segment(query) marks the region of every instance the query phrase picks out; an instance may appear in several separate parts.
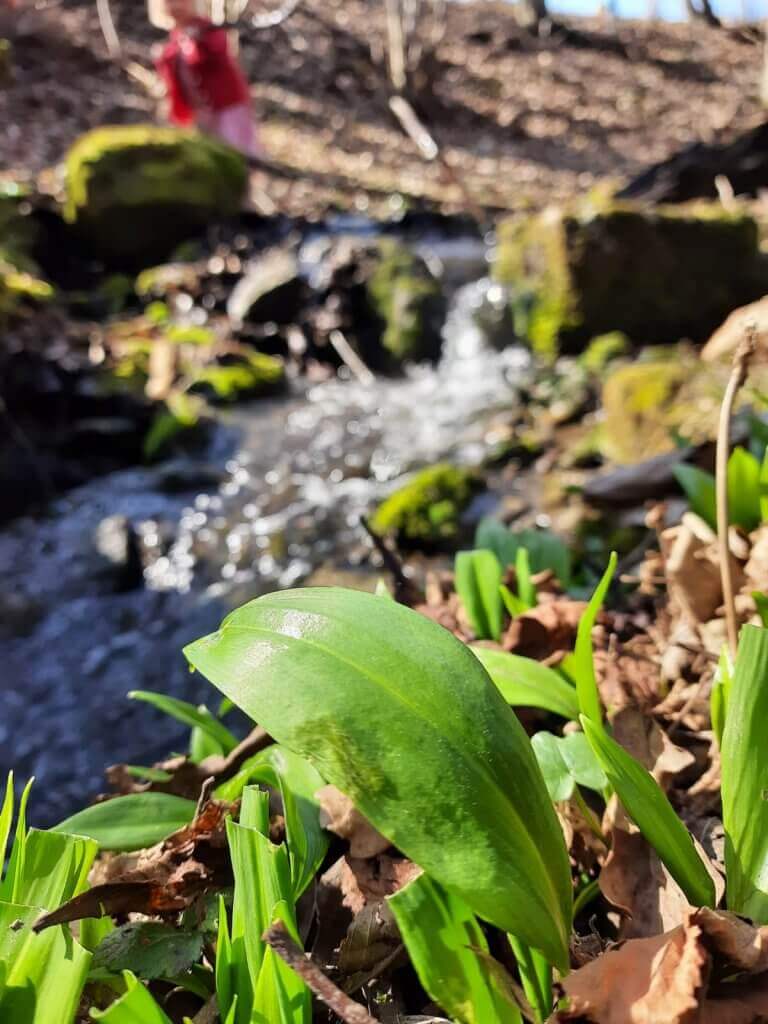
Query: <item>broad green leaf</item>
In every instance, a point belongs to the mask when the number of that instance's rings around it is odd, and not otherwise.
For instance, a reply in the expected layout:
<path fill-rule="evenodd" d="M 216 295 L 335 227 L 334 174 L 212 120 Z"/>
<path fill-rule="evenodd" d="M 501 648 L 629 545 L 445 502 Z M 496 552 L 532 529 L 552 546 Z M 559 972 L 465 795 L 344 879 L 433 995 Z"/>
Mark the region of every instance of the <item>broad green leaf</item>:
<path fill-rule="evenodd" d="M 45 908 L 49 910 L 54 909 L 83 892 L 88 886 L 88 875 L 98 850 L 98 844 L 92 839 L 63 833 L 30 829 L 27 834 L 23 862 L 20 866 L 15 885 L 16 899 L 26 905 Z"/>
<path fill-rule="evenodd" d="M 575 647 L 571 665 L 575 680 L 580 712 L 598 725 L 602 719 L 602 710 L 594 666 L 594 656 L 592 634 L 596 619 L 605 599 L 606 594 L 611 583 L 617 566 L 617 555 L 613 551 L 610 556 L 608 566 L 593 594 L 579 622 Z"/>
<path fill-rule="evenodd" d="M 11 902 L 20 902 L 20 893 L 24 871 L 24 865 L 27 839 L 26 818 L 26 808 L 34 778 L 30 778 L 24 788 L 20 797 L 14 840 L 12 845 L 4 878 L 0 884 L 0 901 Z M 3 866 L 0 862 L 0 872 Z"/>
<path fill-rule="evenodd" d="M 423 873 L 401 889 L 387 901 L 393 913 L 410 958 L 423 987 L 430 997 L 460 1024 L 523 1024 L 519 1009 L 499 987 L 485 960 L 478 955 L 478 950 L 488 951 L 487 941 L 476 917 L 460 896 L 444 889 L 427 875 Z"/>
<path fill-rule="evenodd" d="M 192 821 L 195 811 L 195 802 L 171 795 L 157 792 L 146 792 L 118 797 L 90 806 L 58 824 L 52 831 L 86 836 L 96 840 L 103 850 L 130 851 L 152 846 Z"/>
<path fill-rule="evenodd" d="M 197 728 L 211 737 L 226 755 L 238 744 L 237 738 L 203 705 L 197 707 L 187 702 L 163 694 L 139 690 L 135 690 L 128 693 L 129 698 L 146 702 L 191 728 Z"/>
<path fill-rule="evenodd" d="M 91 956 L 74 938 L 69 930 L 62 926 L 53 927 L 35 935 L 31 928 L 41 909 L 9 903 L 0 903 L 0 961 L 4 966 L 4 983 L 0 997 L 0 1020 L 5 1024 L 49 1024 L 74 1021 L 76 1012 L 87 977 Z"/>
<path fill-rule="evenodd" d="M 486 517 L 481 520 L 476 529 L 474 543 L 475 549 L 489 550 L 494 553 L 503 569 L 514 564 L 517 550 L 519 544 L 513 533 L 498 520 L 491 517 Z"/>
<path fill-rule="evenodd" d="M 768 761 L 765 755 L 765 729 L 768 711 L 768 630 L 748 625 L 741 630 L 735 667 L 727 703 L 721 750 L 723 820 L 726 844 L 727 903 L 729 910 L 749 917 L 759 924 L 768 923 Z"/>
<path fill-rule="evenodd" d="M 715 900 L 714 883 L 695 847 L 691 836 L 677 815 L 663 792 L 649 772 L 608 735 L 601 723 L 593 723 L 586 715 L 581 715 L 581 723 L 594 752 L 627 813 L 659 856 L 692 905 L 713 907 Z"/>
<path fill-rule="evenodd" d="M 521 546 L 517 551 L 515 563 L 518 594 L 519 598 L 528 609 L 534 607 L 537 603 L 537 593 L 531 577 L 531 568 L 528 550 Z"/>
<path fill-rule="evenodd" d="M 237 775 L 216 790 L 216 798 L 233 802 L 240 798 L 243 789 L 248 783 L 259 782 L 280 789 L 286 830 L 286 842 L 291 868 L 294 899 L 298 899 L 312 881 L 327 852 L 329 841 L 327 832 L 321 827 L 319 805 L 314 795 L 326 783 L 308 761 L 282 746 L 274 744 L 247 760 Z"/>
<path fill-rule="evenodd" d="M 505 652 L 477 646 L 472 646 L 471 650 L 482 664 L 507 703 L 513 706 L 535 707 L 550 711 L 568 719 L 577 719 L 579 712 L 576 690 L 557 671 L 535 660 Z"/>
<path fill-rule="evenodd" d="M 174 927 L 157 921 L 132 921 L 113 930 L 103 939 L 94 953 L 93 966 L 119 972 L 129 970 L 146 980 L 175 975 L 187 970 L 200 958 L 205 937 L 201 931 Z"/>
<path fill-rule="evenodd" d="M 124 971 L 123 976 L 127 991 L 105 1010 L 91 1009 L 91 1019 L 103 1021 L 107 1024 L 172 1024 L 171 1020 L 163 1011 L 147 988 L 129 971 Z"/>
<path fill-rule="evenodd" d="M 547 570 L 551 570 L 566 590 L 570 585 L 572 568 L 570 551 L 567 545 L 555 534 L 548 530 L 530 529 L 511 531 L 497 520 L 489 517 L 480 521 L 475 536 L 475 548 L 494 551 L 503 569 L 515 563 L 518 550 L 523 546 L 528 552 L 531 572 L 535 574 Z"/>
<path fill-rule="evenodd" d="M 576 784 L 601 792 L 605 789 L 608 781 L 584 733 L 571 733 L 563 737 L 556 736 L 548 732 L 543 731 L 534 735 L 531 742 L 551 798 L 555 802 L 569 800 L 573 794 Z"/>
<path fill-rule="evenodd" d="M 729 458 L 727 471 L 729 514 L 730 522 L 741 527 L 749 533 L 759 525 L 761 508 L 761 489 L 760 485 L 761 465 L 752 453 L 741 447 L 735 447 Z"/>
<path fill-rule="evenodd" d="M 694 466 L 686 464 L 681 464 L 673 468 L 673 473 L 686 496 L 691 510 L 708 524 L 713 530 L 717 529 L 716 497 L 715 480 L 714 476 Z"/>
<path fill-rule="evenodd" d="M 499 639 L 502 631 L 503 607 L 500 592 L 502 577 L 502 570 L 497 558 L 492 552 L 484 550 L 458 552 L 455 561 L 455 587 L 477 639 Z"/>
<path fill-rule="evenodd" d="M 459 892 L 477 915 L 519 936 L 566 969 L 572 893 L 568 859 L 559 825 L 525 732 L 474 654 L 443 628 L 407 608 L 366 593 L 335 588 L 310 588 L 264 596 L 229 615 L 218 632 L 185 648 L 191 663 L 284 745 L 307 758 L 327 781 L 337 786 L 386 837 L 439 882 Z"/>

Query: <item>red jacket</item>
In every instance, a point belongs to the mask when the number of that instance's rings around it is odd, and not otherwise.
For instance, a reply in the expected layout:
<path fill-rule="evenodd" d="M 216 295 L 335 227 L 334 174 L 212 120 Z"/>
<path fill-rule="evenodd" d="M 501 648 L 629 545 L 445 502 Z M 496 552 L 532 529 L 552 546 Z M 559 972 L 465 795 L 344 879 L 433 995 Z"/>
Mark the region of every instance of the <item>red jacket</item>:
<path fill-rule="evenodd" d="M 158 61 L 158 70 L 165 82 L 170 102 L 170 117 L 175 124 L 185 125 L 194 122 L 196 112 L 202 108 L 216 112 L 249 101 L 248 85 L 236 62 L 229 53 L 226 30 L 215 26 L 207 19 L 197 17 L 185 33 L 174 27 Z"/>

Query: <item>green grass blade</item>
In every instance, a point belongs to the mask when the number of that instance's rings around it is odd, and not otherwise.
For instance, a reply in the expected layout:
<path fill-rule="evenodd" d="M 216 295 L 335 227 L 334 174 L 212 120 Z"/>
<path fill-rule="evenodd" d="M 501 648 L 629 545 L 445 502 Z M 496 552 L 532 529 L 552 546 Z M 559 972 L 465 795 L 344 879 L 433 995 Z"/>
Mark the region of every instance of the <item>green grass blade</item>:
<path fill-rule="evenodd" d="M 597 616 L 603 604 L 617 566 L 617 554 L 613 551 L 610 556 L 608 566 L 593 594 L 579 623 L 575 648 L 571 664 L 575 680 L 580 712 L 596 724 L 602 721 L 602 709 L 595 672 L 592 633 Z"/>
<path fill-rule="evenodd" d="M 2 807 L 0 810 L 0 880 L 2 878 L 6 855 L 8 838 L 10 834 L 13 816 L 14 806 L 14 778 L 13 771 L 9 771 L 7 778 L 5 794 Z"/>
<path fill-rule="evenodd" d="M 536 1017 L 536 1024 L 541 1024 L 550 1017 L 554 1000 L 552 985 L 552 967 L 541 954 L 522 943 L 510 934 L 509 940 L 516 959 L 524 991 Z"/>
<path fill-rule="evenodd" d="M 477 639 L 500 639 L 503 619 L 503 608 L 500 590 L 502 579 L 502 570 L 497 558 L 492 552 L 484 550 L 458 552 L 455 559 L 455 587 Z"/>
<path fill-rule="evenodd" d="M 715 490 L 715 479 L 713 475 L 693 466 L 686 464 L 681 464 L 673 468 L 673 472 L 678 483 L 686 495 L 691 510 L 708 524 L 713 530 L 717 529 L 716 497 Z"/>
<path fill-rule="evenodd" d="M 90 1013 L 93 1020 L 102 1021 L 106 1024 L 172 1024 L 171 1020 L 163 1011 L 147 988 L 129 971 L 124 971 L 123 976 L 127 991 L 105 1010 L 91 1009 Z"/>
<path fill-rule="evenodd" d="M 23 876 L 27 837 L 26 820 L 26 809 L 30 792 L 35 779 L 31 778 L 24 787 L 20 800 L 14 839 L 9 858 L 5 877 L 0 885 L 0 900 L 15 903 L 19 902 L 18 896 Z"/>
<path fill-rule="evenodd" d="M 713 907 L 715 900 L 714 883 L 696 849 L 689 833 L 673 809 L 667 798 L 649 772 L 608 735 L 602 724 L 595 724 L 585 715 L 581 715 L 582 726 L 596 756 L 625 809 L 644 837 L 655 850 L 692 905 Z"/>
<path fill-rule="evenodd" d="M 232 801 L 239 799 L 244 788 L 248 783 L 259 782 L 279 789 L 282 798 L 286 830 L 286 842 L 291 868 L 294 900 L 298 899 L 312 881 L 326 854 L 329 843 L 328 834 L 320 825 L 318 804 L 314 795 L 326 783 L 307 760 L 280 745 L 273 745 L 248 760 L 237 775 L 216 790 L 217 799 Z"/>
<path fill-rule="evenodd" d="M 534 660 L 506 652 L 479 647 L 470 647 L 473 653 L 481 663 L 507 703 L 513 706 L 535 707 L 555 713 L 567 719 L 577 719 L 580 712 L 575 688 L 570 684 L 555 670 Z"/>
<path fill-rule="evenodd" d="M 721 751 L 723 820 L 726 842 L 727 903 L 729 910 L 748 916 L 760 925 L 768 923 L 768 772 L 768 758 L 765 754 L 765 729 L 768 712 L 768 630 L 747 625 L 741 631 L 734 673 L 728 695 Z"/>
<path fill-rule="evenodd" d="M 237 738 L 204 706 L 197 707 L 187 702 L 163 694 L 140 690 L 135 690 L 128 693 L 129 698 L 145 702 L 193 729 L 197 728 L 209 736 L 220 747 L 224 754 L 229 753 L 238 743 Z"/>
<path fill-rule="evenodd" d="M 499 589 L 503 604 L 511 618 L 515 618 L 527 611 L 529 607 L 505 585 L 501 584 Z"/>
<path fill-rule="evenodd" d="M 459 896 L 444 889 L 423 873 L 387 900 L 394 915 L 411 960 L 423 987 L 432 999 L 460 1024 L 521 1024 L 522 1018 L 517 1007 L 497 985 L 485 959 L 478 955 L 478 950 L 489 951 L 486 938 L 474 914 Z"/>
<path fill-rule="evenodd" d="M 94 839 L 103 850 L 130 851 L 152 846 L 192 821 L 195 811 L 195 802 L 172 795 L 158 792 L 146 792 L 118 797 L 90 806 L 58 824 L 52 831 L 84 836 Z"/>
<path fill-rule="evenodd" d="M 91 956 L 74 938 L 69 930 L 62 926 L 52 927 L 37 935 L 31 927 L 41 910 L 11 903 L 0 903 L 0 961 L 5 967 L 4 983 L 0 997 L 0 1020 L 9 1024 L 46 1024 L 56 1022 L 67 1024 L 74 1020 L 88 973 Z"/>
<path fill-rule="evenodd" d="M 518 594 L 520 599 L 528 609 L 535 607 L 537 603 L 537 592 L 532 577 L 529 555 L 527 548 L 521 546 L 517 551 L 515 564 Z"/>
<path fill-rule="evenodd" d="M 721 653 L 717 669 L 714 676 L 710 696 L 710 714 L 712 726 L 718 744 L 722 749 L 722 740 L 726 718 L 728 696 L 729 696 L 732 683 L 732 666 L 728 648 L 724 647 Z"/>
<path fill-rule="evenodd" d="M 376 828 L 445 887 L 459 891 L 475 913 L 542 950 L 553 964 L 567 968 L 572 895 L 569 863 L 560 827 L 525 732 L 474 654 L 446 630 L 404 606 L 361 592 L 336 588 L 309 588 L 267 595 L 230 614 L 218 632 L 185 648 L 189 661 L 281 743 L 308 759 L 325 779 L 345 793 Z"/>
<path fill-rule="evenodd" d="M 727 472 L 729 515 L 731 523 L 741 527 L 749 533 L 759 525 L 761 508 L 761 465 L 752 453 L 741 447 L 736 447 L 730 455 Z"/>

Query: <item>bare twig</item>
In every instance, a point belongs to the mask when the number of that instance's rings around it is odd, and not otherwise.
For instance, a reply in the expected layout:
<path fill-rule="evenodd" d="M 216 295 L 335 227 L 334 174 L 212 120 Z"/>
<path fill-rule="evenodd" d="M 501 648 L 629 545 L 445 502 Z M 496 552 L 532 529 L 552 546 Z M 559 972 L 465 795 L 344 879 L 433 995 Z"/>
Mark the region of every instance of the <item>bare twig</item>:
<path fill-rule="evenodd" d="M 267 942 L 288 966 L 297 973 L 317 997 L 328 1006 L 337 1017 L 346 1024 L 378 1024 L 362 1005 L 351 999 L 329 979 L 290 936 L 284 924 L 278 921 L 263 934 L 263 941 Z"/>
<path fill-rule="evenodd" d="M 750 325 L 736 351 L 730 376 L 726 388 L 720 412 L 716 451 L 716 505 L 719 557 L 728 641 L 732 656 L 736 655 L 738 635 L 729 540 L 729 516 L 727 471 L 730 447 L 730 422 L 736 395 L 747 377 L 750 361 L 756 346 L 756 331 L 754 325 Z"/>
<path fill-rule="evenodd" d="M 364 385 L 369 386 L 375 382 L 375 376 L 360 357 L 354 350 L 345 336 L 340 330 L 335 328 L 329 332 L 329 341 L 341 359 L 358 381 Z"/>
<path fill-rule="evenodd" d="M 121 52 L 121 43 L 115 27 L 110 8 L 109 0 L 96 0 L 97 12 L 98 19 L 108 52 L 111 58 L 115 58 L 119 56 Z"/>
<path fill-rule="evenodd" d="M 395 588 L 395 598 L 398 602 L 408 604 L 419 600 L 420 596 L 416 591 L 414 583 L 405 575 L 402 564 L 397 554 L 391 549 L 380 535 L 375 531 L 366 517 L 362 516 L 360 521 L 382 559 L 385 568 L 392 575 Z"/>

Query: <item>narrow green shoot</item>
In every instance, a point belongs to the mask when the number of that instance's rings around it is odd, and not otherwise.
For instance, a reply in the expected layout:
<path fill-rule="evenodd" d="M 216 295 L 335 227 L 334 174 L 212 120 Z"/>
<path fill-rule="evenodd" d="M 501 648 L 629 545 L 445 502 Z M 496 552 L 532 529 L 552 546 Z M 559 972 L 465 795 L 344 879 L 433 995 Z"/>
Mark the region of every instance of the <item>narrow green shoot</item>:
<path fill-rule="evenodd" d="M 595 622 L 615 573 L 617 562 L 617 552 L 612 552 L 610 556 L 608 566 L 596 588 L 579 623 L 574 653 L 570 663 L 575 680 L 580 712 L 598 726 L 602 721 L 602 709 L 594 667 L 594 656 L 592 634 Z"/>
<path fill-rule="evenodd" d="M 207 752 L 227 754 L 237 745 L 238 739 L 203 705 L 197 707 L 188 702 L 162 694 L 140 690 L 135 690 L 128 693 L 128 698 L 145 702 L 209 738 L 213 745 L 207 748 Z"/>
<path fill-rule="evenodd" d="M 492 552 L 484 550 L 458 552 L 455 559 L 455 588 L 477 639 L 499 640 L 502 632 L 503 610 L 500 588 L 502 580 L 502 570 L 497 558 Z"/>

